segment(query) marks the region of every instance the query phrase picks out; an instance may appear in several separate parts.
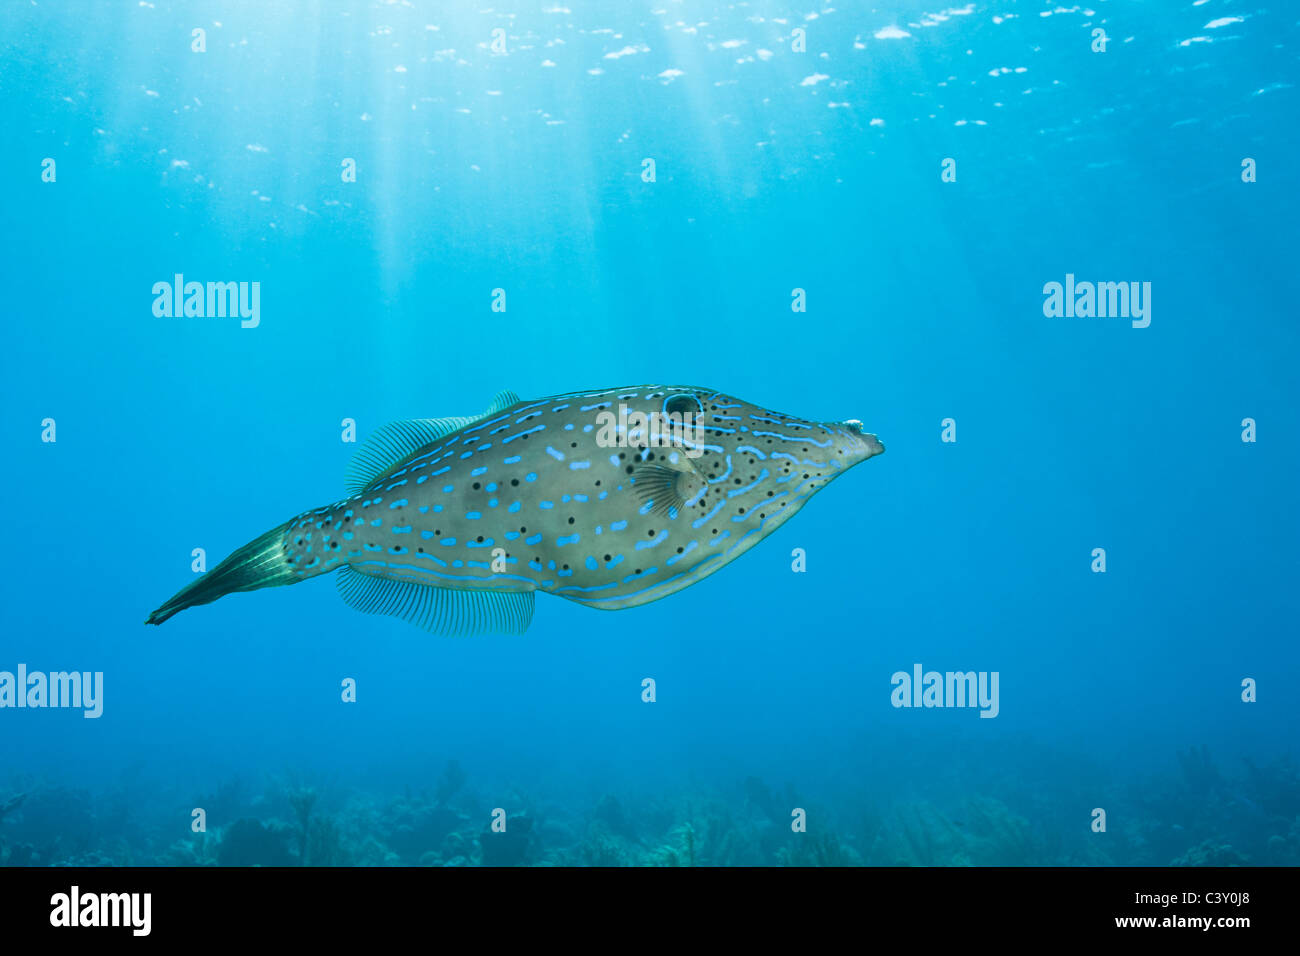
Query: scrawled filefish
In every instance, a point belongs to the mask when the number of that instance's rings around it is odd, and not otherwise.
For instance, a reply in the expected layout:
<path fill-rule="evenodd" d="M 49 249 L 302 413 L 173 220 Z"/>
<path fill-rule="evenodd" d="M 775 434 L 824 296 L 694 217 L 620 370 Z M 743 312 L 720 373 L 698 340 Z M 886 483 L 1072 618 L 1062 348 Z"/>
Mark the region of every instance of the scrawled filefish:
<path fill-rule="evenodd" d="M 812 495 L 849 468 L 885 450 L 857 421 L 814 423 L 771 411 L 705 388 L 648 385 L 570 393 L 528 402 L 503 391 L 481 417 L 397 421 L 378 430 L 355 455 L 344 500 L 299 515 L 244 546 L 150 614 L 146 623 L 160 624 L 180 611 L 230 593 L 294 583 L 334 571 L 342 597 L 357 610 L 401 617 L 437 633 L 522 632 L 530 623 L 538 590 L 603 610 L 633 607 L 665 597 L 706 577 L 746 552 L 800 510 Z"/>

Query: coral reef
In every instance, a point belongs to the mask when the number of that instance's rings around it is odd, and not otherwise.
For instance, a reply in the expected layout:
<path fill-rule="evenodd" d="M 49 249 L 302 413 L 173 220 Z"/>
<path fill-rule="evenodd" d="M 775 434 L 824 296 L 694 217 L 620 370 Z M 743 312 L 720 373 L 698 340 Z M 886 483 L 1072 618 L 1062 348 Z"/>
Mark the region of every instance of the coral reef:
<path fill-rule="evenodd" d="M 1300 769 L 1289 756 L 1225 769 L 1204 746 L 1176 751 L 1166 767 L 1141 778 L 1107 782 L 1108 833 L 1091 833 L 1088 815 L 1100 786 L 1091 767 L 1072 777 L 1068 760 L 1043 768 L 1029 761 L 1009 780 L 971 784 L 960 775 L 929 779 L 926 793 L 884 800 L 843 793 L 811 800 L 788 785 L 776 788 L 753 774 L 719 789 L 689 783 L 648 792 L 595 793 L 582 802 L 563 792 L 547 796 L 477 783 L 456 760 L 397 796 L 271 779 L 261 786 L 236 778 L 220 781 L 200 799 L 152 791 L 133 769 L 100 794 L 39 781 L 14 780 L 0 794 L 0 865 L 339 866 L 797 866 L 801 867 L 896 866 L 1172 865 L 1177 866 L 1300 865 Z M 205 808 L 209 832 L 188 832 L 193 805 Z M 492 807 L 509 808 L 503 833 L 491 827 Z M 795 832 L 794 820 L 806 822 L 806 832 Z"/>
<path fill-rule="evenodd" d="M 537 852 L 534 830 L 534 819 L 525 814 L 507 815 L 506 828 L 500 832 L 494 831 L 490 824 L 482 831 L 479 840 L 481 848 L 481 863 L 485 866 L 517 866 L 531 863 Z"/>
<path fill-rule="evenodd" d="M 1207 840 L 1199 844 L 1171 862 L 1171 866 L 1240 866 L 1247 865 L 1249 861 L 1229 845 Z"/>
<path fill-rule="evenodd" d="M 295 862 L 290 850 L 290 833 L 286 827 L 275 825 L 267 825 L 253 818 L 240 818 L 221 831 L 217 860 L 220 866 L 288 866 Z"/>

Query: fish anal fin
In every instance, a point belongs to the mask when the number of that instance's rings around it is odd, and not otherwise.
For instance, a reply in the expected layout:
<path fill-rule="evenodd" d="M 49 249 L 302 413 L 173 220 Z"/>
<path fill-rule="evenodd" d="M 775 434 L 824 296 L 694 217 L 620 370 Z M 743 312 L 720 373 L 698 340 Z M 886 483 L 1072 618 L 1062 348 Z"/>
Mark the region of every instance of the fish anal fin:
<path fill-rule="evenodd" d="M 396 617 L 441 636 L 469 636 L 477 634 L 523 634 L 531 623 L 535 602 L 535 592 L 476 589 L 456 589 L 367 575 L 345 565 L 336 576 L 337 589 L 347 605 L 359 611 Z"/>

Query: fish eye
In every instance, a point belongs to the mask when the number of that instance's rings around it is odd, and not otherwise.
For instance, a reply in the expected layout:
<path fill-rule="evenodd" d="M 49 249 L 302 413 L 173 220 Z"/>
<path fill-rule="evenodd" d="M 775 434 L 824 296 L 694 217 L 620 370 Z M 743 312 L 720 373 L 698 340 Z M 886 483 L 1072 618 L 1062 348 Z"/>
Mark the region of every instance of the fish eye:
<path fill-rule="evenodd" d="M 851 419 L 846 421 L 843 423 L 852 433 L 861 434 L 863 431 L 863 423 L 859 420 Z"/>
<path fill-rule="evenodd" d="M 676 393 L 665 398 L 662 408 L 664 413 L 679 416 L 696 415 L 702 412 L 702 403 L 691 393 Z"/>

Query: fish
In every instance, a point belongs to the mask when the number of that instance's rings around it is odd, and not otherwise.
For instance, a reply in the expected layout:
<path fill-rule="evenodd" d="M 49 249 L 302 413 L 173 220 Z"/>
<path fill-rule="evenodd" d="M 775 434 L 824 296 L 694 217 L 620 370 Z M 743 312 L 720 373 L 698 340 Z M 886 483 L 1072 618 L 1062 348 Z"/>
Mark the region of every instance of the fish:
<path fill-rule="evenodd" d="M 857 419 L 821 423 L 773 411 L 704 387 L 646 385 L 573 392 L 527 401 L 503 390 L 479 416 L 397 421 L 379 428 L 357 451 L 349 468 L 344 499 L 299 514 L 249 542 L 149 614 L 145 623 L 159 625 L 181 611 L 238 592 L 291 584 L 332 573 L 342 600 L 357 611 L 393 616 L 440 635 L 522 634 L 532 621 L 538 591 L 596 609 L 617 610 L 646 605 L 695 584 L 734 561 L 788 521 L 831 481 L 885 448 Z"/>

